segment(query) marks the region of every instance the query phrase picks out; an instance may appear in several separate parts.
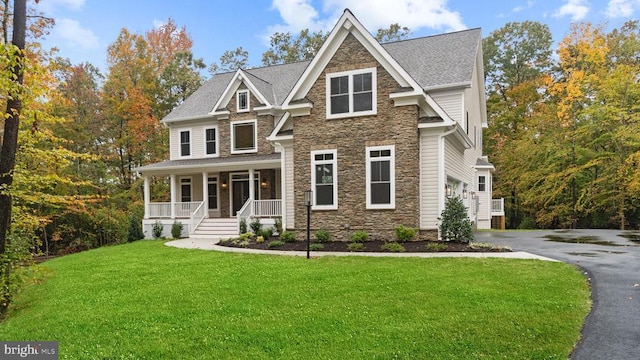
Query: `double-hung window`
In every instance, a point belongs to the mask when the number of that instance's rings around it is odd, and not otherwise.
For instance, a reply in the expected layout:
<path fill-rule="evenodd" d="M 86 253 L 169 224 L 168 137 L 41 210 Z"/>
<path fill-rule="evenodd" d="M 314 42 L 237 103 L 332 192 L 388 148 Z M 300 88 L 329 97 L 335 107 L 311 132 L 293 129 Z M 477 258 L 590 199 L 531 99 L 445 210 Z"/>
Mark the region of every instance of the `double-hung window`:
<path fill-rule="evenodd" d="M 187 177 L 185 178 L 181 178 L 180 181 L 181 198 L 181 202 L 185 203 L 186 202 L 191 202 L 192 196 L 192 190 L 191 185 L 192 183 L 191 178 Z"/>
<path fill-rule="evenodd" d="M 311 186 L 313 193 L 313 209 L 320 210 L 334 210 L 338 208 L 337 199 L 337 150 L 333 149 L 331 150 L 316 150 L 311 152 L 311 172 L 312 182 Z"/>
<path fill-rule="evenodd" d="M 328 74 L 326 82 L 327 94 L 327 118 L 335 118 L 376 114 L 376 68 L 368 68 L 359 70 L 350 71 Z"/>
<path fill-rule="evenodd" d="M 217 129 L 218 127 L 213 127 L 204 129 L 205 135 L 205 155 L 210 156 L 216 156 L 218 153 Z"/>
<path fill-rule="evenodd" d="M 388 146 L 375 146 L 366 148 L 366 200 L 368 209 L 391 209 L 395 208 L 395 145 Z"/>
<path fill-rule="evenodd" d="M 252 153 L 257 152 L 257 120 L 249 120 L 245 121 L 231 122 L 231 154 Z"/>
<path fill-rule="evenodd" d="M 486 190 L 486 176 L 478 176 L 478 192 L 485 192 Z"/>
<path fill-rule="evenodd" d="M 237 113 L 238 112 L 245 112 L 250 110 L 249 99 L 249 90 L 238 90 L 236 94 Z"/>
<path fill-rule="evenodd" d="M 190 138 L 191 133 L 190 130 L 183 130 L 179 132 L 180 142 L 180 156 L 183 157 L 187 157 L 191 155 L 191 143 Z"/>

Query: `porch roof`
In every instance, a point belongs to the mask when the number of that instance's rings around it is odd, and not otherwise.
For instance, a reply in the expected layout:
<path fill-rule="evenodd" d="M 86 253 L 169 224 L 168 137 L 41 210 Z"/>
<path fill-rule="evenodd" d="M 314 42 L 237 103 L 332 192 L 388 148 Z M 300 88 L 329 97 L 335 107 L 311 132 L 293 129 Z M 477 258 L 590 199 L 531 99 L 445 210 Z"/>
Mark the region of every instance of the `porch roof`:
<path fill-rule="evenodd" d="M 281 153 L 278 153 L 263 155 L 248 155 L 228 157 L 172 160 L 168 160 L 135 168 L 134 171 L 146 174 L 168 174 L 187 173 L 191 171 L 201 171 L 206 169 L 213 171 L 235 171 L 246 170 L 250 168 L 257 169 L 280 168 Z"/>

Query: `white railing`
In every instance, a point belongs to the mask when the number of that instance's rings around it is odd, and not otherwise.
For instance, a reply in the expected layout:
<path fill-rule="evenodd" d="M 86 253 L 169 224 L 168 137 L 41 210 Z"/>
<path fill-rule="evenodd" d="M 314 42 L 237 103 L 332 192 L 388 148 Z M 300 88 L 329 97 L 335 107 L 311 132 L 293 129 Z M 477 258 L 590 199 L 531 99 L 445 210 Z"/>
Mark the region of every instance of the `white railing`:
<path fill-rule="evenodd" d="M 202 202 L 179 202 L 175 203 L 175 216 L 178 217 L 190 217 L 195 211 L 201 203 Z"/>
<path fill-rule="evenodd" d="M 504 214 L 504 198 L 499 198 L 501 199 L 492 199 L 491 202 L 491 212 L 492 216 L 503 216 Z"/>
<path fill-rule="evenodd" d="M 207 213 L 205 205 L 205 203 L 203 200 L 190 217 L 190 234 L 192 234 L 205 217 Z"/>
<path fill-rule="evenodd" d="M 239 234 L 240 232 L 240 224 L 243 220 L 248 223 L 248 220 L 251 216 L 251 210 L 252 208 L 251 203 L 252 203 L 251 199 L 248 199 L 242 207 L 236 214 L 237 221 Z"/>
<path fill-rule="evenodd" d="M 148 217 L 153 219 L 154 218 L 171 218 L 171 203 L 150 203 L 149 206 L 149 212 Z"/>
<path fill-rule="evenodd" d="M 253 211 L 251 215 L 257 217 L 276 217 L 282 215 L 282 201 L 279 199 L 275 199 L 271 200 L 255 200 L 253 203 Z"/>

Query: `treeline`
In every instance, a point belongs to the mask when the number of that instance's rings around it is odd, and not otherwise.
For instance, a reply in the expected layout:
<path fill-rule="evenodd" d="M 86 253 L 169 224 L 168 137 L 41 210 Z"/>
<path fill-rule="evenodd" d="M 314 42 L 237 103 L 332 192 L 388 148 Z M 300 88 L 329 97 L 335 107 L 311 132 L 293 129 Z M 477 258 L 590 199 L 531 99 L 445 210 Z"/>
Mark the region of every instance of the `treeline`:
<path fill-rule="evenodd" d="M 640 57 L 640 30 L 638 21 L 629 21 L 619 28 L 606 32 L 605 27 L 586 23 L 573 24 L 554 52 L 551 35 L 547 25 L 529 21 L 508 24 L 483 39 L 489 127 L 484 133 L 485 151 L 496 166 L 493 197 L 504 197 L 508 225 L 512 228 L 638 228 L 640 212 Z"/>

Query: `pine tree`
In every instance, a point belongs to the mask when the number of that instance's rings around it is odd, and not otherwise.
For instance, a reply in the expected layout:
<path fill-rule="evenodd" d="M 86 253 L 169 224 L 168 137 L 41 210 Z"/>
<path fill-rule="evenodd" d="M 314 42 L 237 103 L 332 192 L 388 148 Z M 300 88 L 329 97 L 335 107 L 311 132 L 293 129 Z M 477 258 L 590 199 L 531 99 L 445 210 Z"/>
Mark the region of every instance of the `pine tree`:
<path fill-rule="evenodd" d="M 467 209 L 458 195 L 446 199 L 444 211 L 443 210 L 439 219 L 441 221 L 439 226 L 442 240 L 467 243 L 474 239 L 472 224 L 468 216 Z"/>

